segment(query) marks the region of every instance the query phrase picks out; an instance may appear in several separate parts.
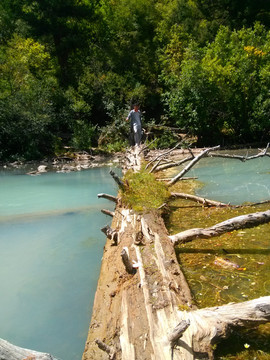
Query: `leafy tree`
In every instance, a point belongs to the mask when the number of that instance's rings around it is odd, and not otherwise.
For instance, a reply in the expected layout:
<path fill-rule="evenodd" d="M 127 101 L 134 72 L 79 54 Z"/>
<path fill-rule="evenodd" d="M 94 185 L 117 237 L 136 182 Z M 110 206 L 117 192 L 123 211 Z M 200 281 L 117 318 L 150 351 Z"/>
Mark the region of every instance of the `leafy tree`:
<path fill-rule="evenodd" d="M 29 35 L 34 38 L 48 45 L 52 55 L 56 56 L 59 67 L 59 75 L 60 83 L 66 87 L 71 83 L 76 81 L 76 71 L 80 71 L 80 67 L 78 63 L 83 64 L 79 59 L 89 53 L 89 43 L 93 43 L 95 39 L 95 24 L 97 20 L 97 10 L 98 0 L 40 0 L 36 1 L 30 0 L 26 0 L 22 2 L 18 0 L 11 1 L 17 5 L 17 9 L 18 17 L 27 23 L 29 27 Z"/>
<path fill-rule="evenodd" d="M 108 69 L 111 75 L 113 73 L 122 77 L 125 84 L 124 95 L 125 101 L 131 101 L 138 99 L 148 110 L 147 117 L 157 113 L 156 108 L 159 101 L 160 95 L 158 83 L 158 65 L 155 56 L 156 49 L 155 36 L 155 32 L 156 26 L 160 17 L 160 13 L 155 0 L 133 0 L 129 1 L 125 0 L 116 1 L 102 1 L 102 9 L 105 32 L 102 45 L 104 50 L 106 63 L 103 69 Z"/>
<path fill-rule="evenodd" d="M 203 44 L 209 39 L 208 28 L 209 25 L 199 8 L 194 0 L 187 1 L 183 0 L 175 0 L 171 1 L 161 1 L 159 4 L 159 8 L 161 16 L 161 19 L 157 25 L 156 32 L 156 37 L 162 48 L 171 42 L 171 39 L 177 35 L 181 41 L 187 45 L 187 40 L 194 39 L 199 43 Z"/>
<path fill-rule="evenodd" d="M 19 5 L 18 0 L 1 0 L 0 5 L 0 44 L 5 45 L 12 37 L 16 33 L 22 36 L 27 36 L 29 29 L 27 25 L 20 16 Z"/>
<path fill-rule="evenodd" d="M 48 130 L 53 118 L 52 91 L 57 89 L 57 83 L 51 65 L 50 55 L 45 51 L 44 46 L 30 38 L 25 39 L 16 35 L 9 42 L 7 48 L 1 48 L 0 53 L 0 71 L 2 75 L 0 79 L 0 122 L 1 126 L 0 141 L 0 147 L 1 149 L 0 158 L 6 158 L 13 155 L 23 156 L 28 159 L 39 157 L 44 153 L 48 152 L 53 138 L 52 134 Z"/>
<path fill-rule="evenodd" d="M 204 18 L 213 23 L 215 27 L 222 25 L 228 26 L 232 29 L 239 29 L 244 26 L 248 27 L 252 26 L 254 22 L 259 21 L 265 25 L 269 27 L 270 23 L 270 4 L 268 1 L 260 0 L 255 1 L 251 0 L 217 0 L 213 1 L 203 0 L 196 0 L 198 7 L 203 14 Z"/>
<path fill-rule="evenodd" d="M 97 134 L 101 134 L 101 141 L 108 147 L 110 143 L 106 137 L 117 143 L 117 149 L 125 144 L 126 130 L 122 124 L 131 102 L 138 100 L 146 111 L 144 122 L 167 125 L 177 124 L 182 128 L 197 135 L 201 143 L 208 144 L 219 139 L 226 141 L 248 141 L 264 135 L 263 129 L 269 130 L 269 34 L 265 28 L 257 24 L 252 30 L 253 20 L 260 20 L 266 27 L 270 25 L 270 6 L 263 0 L 253 1 L 219 0 L 215 1 L 195 0 L 45 0 L 1 0 L 0 5 L 0 105 L 2 157 L 23 153 L 29 158 L 53 150 L 54 138 L 60 139 L 78 148 L 88 148 L 98 143 Z M 172 141 L 165 133 L 158 143 L 164 145 Z M 114 127 L 122 130 L 115 134 L 111 131 Z M 168 110 L 170 117 L 164 116 L 164 108 Z M 251 28 L 241 28 L 246 24 Z"/>
<path fill-rule="evenodd" d="M 256 24 L 254 28 L 244 29 L 237 31 L 232 31 L 225 27 L 220 29 L 214 42 L 201 50 L 196 44 L 192 44 L 185 52 L 180 71 L 171 74 L 168 84 L 175 87 L 166 94 L 165 99 L 170 112 L 177 122 L 179 126 L 197 135 L 201 144 L 215 143 L 219 141 L 239 141 L 244 142 L 258 140 L 267 134 L 270 129 L 269 112 L 269 67 L 270 63 L 269 50 L 269 34 L 263 26 Z"/>

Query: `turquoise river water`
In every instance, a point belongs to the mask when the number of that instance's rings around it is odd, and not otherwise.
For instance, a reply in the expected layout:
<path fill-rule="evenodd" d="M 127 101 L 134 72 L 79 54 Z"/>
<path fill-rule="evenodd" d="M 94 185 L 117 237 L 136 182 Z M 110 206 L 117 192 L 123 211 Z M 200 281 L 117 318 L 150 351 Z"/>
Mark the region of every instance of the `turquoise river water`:
<path fill-rule="evenodd" d="M 39 176 L 24 175 L 18 170 L 11 172 L 4 170 L 0 171 L 0 282 L 1 286 L 0 307 L 0 337 L 20 346 L 50 353 L 62 360 L 77 360 L 81 358 L 84 349 L 99 272 L 105 238 L 100 228 L 111 223 L 111 218 L 100 213 L 101 208 L 112 209 L 113 205 L 104 199 L 97 199 L 97 194 L 101 192 L 116 194 L 117 190 L 108 168 L 97 168 L 80 172 L 66 173 L 46 173 Z M 197 191 L 199 195 L 217 200 L 239 204 L 245 201 L 257 201 L 270 199 L 270 158 L 253 160 L 245 163 L 235 160 L 206 159 L 202 160 L 196 168 L 188 173 L 188 176 L 197 176 L 206 185 Z"/>
<path fill-rule="evenodd" d="M 1 286 L 0 307 L 0 337 L 19 346 L 53 354 L 54 356 L 64 360 L 76 360 L 81 359 L 86 339 L 101 261 L 105 237 L 100 228 L 111 222 L 111 218 L 100 213 L 101 208 L 113 209 L 109 201 L 97 198 L 98 193 L 116 194 L 117 190 L 108 168 L 97 168 L 80 172 L 66 173 L 46 173 L 39 176 L 20 175 L 20 171 L 12 172 L 0 171 L 0 282 Z"/>
<path fill-rule="evenodd" d="M 234 205 L 241 204 L 245 202 L 257 202 L 265 200 L 270 200 L 270 157 L 262 157 L 244 162 L 234 159 L 210 158 L 204 158 L 189 172 L 187 176 L 193 176 L 198 177 L 198 180 L 205 184 L 197 191 L 197 195 L 211 199 L 227 203 L 229 202 Z"/>

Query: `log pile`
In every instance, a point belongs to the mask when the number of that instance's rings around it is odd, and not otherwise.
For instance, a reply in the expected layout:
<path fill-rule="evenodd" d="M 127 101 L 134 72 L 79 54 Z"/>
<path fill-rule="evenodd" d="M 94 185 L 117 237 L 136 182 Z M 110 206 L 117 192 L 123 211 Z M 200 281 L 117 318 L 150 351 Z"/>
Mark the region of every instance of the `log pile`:
<path fill-rule="evenodd" d="M 108 238 L 105 246 L 100 275 L 94 302 L 93 313 L 82 360 L 103 360 L 107 359 L 138 360 L 176 360 L 213 359 L 213 345 L 230 334 L 231 328 L 253 326 L 270 321 L 270 297 L 268 296 L 238 304 L 232 304 L 211 308 L 197 309 L 193 302 L 191 293 L 184 276 L 180 268 L 175 254 L 174 247 L 179 241 L 179 234 L 174 238 L 168 234 L 162 218 L 158 211 L 148 212 L 142 215 L 124 206 L 119 198 L 114 212 L 112 224 L 106 231 Z M 128 153 L 124 171 L 131 168 L 138 172 L 142 159 L 142 149 L 138 148 Z M 202 157 L 209 154 L 214 148 L 205 150 L 197 156 L 192 155 L 191 162 L 195 163 Z M 191 166 L 188 165 L 180 174 L 169 182 L 172 184 L 183 176 Z M 228 232 L 228 224 L 219 224 L 215 230 L 220 232 L 220 228 Z M 208 236 L 213 233 L 213 229 L 198 229 Z M 126 185 L 116 180 L 120 187 Z M 265 213 L 259 218 L 265 221 Z M 232 221 L 230 225 L 234 226 L 236 222 Z M 220 203 L 216 206 L 226 206 Z M 245 218 L 244 223 L 248 223 Z"/>

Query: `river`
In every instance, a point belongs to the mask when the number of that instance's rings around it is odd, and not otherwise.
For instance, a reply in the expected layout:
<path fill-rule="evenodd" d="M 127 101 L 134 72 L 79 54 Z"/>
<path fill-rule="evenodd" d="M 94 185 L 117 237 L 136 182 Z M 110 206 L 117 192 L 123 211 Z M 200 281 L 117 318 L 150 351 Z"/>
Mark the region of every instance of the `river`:
<path fill-rule="evenodd" d="M 113 209 L 113 204 L 103 199 L 97 199 L 97 193 L 117 194 L 117 189 L 113 180 L 109 174 L 109 168 L 105 167 L 70 173 L 46 173 L 39 176 L 24 175 L 20 170 L 0 172 L 0 252 L 1 256 L 0 275 L 1 292 L 0 303 L 0 337 L 19 346 L 50 353 L 62 360 L 80 360 L 83 352 L 89 326 L 93 301 L 100 268 L 105 237 L 100 228 L 111 223 L 111 218 L 100 213 L 101 208 Z"/>
<path fill-rule="evenodd" d="M 241 204 L 247 201 L 252 202 L 257 202 L 265 200 L 270 200 L 270 157 L 264 157 L 251 160 L 244 162 L 234 159 L 227 159 L 207 157 L 203 159 L 189 172 L 189 176 L 196 176 L 205 185 L 197 190 L 197 194 L 201 196 L 223 202 L 229 202 L 236 205 Z M 239 155 L 243 155 L 244 151 L 238 152 Z"/>

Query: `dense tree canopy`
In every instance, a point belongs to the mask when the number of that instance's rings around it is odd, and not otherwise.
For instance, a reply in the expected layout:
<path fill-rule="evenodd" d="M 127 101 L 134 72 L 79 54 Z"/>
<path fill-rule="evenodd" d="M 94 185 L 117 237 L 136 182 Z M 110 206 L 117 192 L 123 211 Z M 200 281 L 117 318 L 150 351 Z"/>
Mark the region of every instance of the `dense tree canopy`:
<path fill-rule="evenodd" d="M 203 48 L 199 49 L 197 45 L 192 43 L 186 49 L 180 68 L 165 77 L 167 82 L 174 82 L 175 87 L 167 92 L 164 96 L 172 115 L 180 127 L 190 130 L 197 134 L 202 145 L 206 145 L 212 142 L 240 142 L 262 140 L 263 136 L 267 137 L 270 129 L 269 86 L 270 75 L 269 70 L 269 34 L 262 25 L 255 24 L 254 30 L 250 28 L 233 31 L 221 26 L 214 41 Z"/>
<path fill-rule="evenodd" d="M 264 140 L 269 134 L 270 128 L 269 67 L 270 27 L 270 5 L 264 0 L 251 1 L 220 0 L 216 1 L 194 0 L 64 0 L 25 0 L 1 0 L 0 8 L 0 159 L 32 159 L 59 152 L 65 144 L 79 150 L 85 150 L 98 145 L 108 150 L 121 149 L 127 142 L 128 125 L 123 121 L 132 102 L 138 100 L 145 111 L 143 127 L 158 125 L 178 127 L 180 132 L 185 132 L 197 137 L 199 145 L 245 143 Z M 168 132 L 154 144 L 158 146 L 172 145 L 177 139 L 171 137 Z"/>

